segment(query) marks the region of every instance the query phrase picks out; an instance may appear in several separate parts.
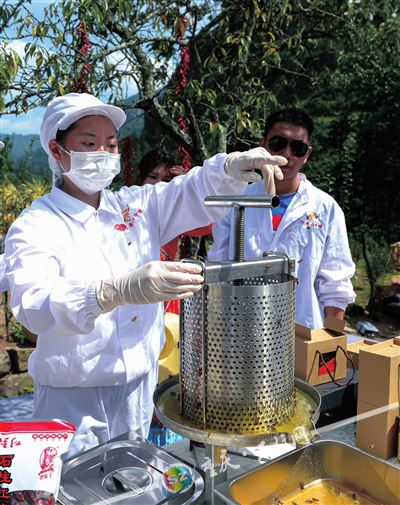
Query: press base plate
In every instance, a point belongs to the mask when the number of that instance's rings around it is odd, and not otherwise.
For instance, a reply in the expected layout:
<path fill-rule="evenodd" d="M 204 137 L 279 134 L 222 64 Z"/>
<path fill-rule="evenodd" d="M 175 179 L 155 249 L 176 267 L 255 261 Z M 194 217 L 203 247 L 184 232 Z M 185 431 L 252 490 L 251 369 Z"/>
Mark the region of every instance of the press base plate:
<path fill-rule="evenodd" d="M 245 433 L 241 434 L 235 433 L 226 433 L 205 428 L 201 429 L 194 423 L 186 419 L 178 413 L 179 379 L 179 374 L 167 379 L 158 385 L 153 396 L 153 401 L 158 419 L 166 426 L 174 432 L 195 441 L 213 445 L 239 447 L 247 447 L 256 446 L 260 444 L 271 445 L 279 443 L 304 444 L 314 437 L 315 425 L 319 417 L 321 398 L 317 390 L 305 382 L 295 378 L 294 384 L 299 396 L 308 404 L 309 410 L 312 414 L 305 427 L 304 418 L 296 425 L 296 419 L 292 419 L 290 423 L 277 427 L 276 431 L 270 432 Z"/>

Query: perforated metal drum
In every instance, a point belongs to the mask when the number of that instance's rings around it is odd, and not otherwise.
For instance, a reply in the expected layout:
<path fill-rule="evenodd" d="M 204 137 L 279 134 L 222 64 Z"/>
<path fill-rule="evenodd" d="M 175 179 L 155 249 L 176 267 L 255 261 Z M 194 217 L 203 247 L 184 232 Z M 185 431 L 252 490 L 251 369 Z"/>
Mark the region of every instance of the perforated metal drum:
<path fill-rule="evenodd" d="M 187 299 L 181 301 L 180 334 L 180 382 L 181 414 L 201 428 L 208 428 L 227 433 L 252 433 L 272 431 L 292 414 L 295 402 L 294 373 L 294 279 L 290 274 L 294 263 L 285 255 L 270 252 L 264 259 L 235 262 L 201 263 L 205 279 L 204 290 Z"/>

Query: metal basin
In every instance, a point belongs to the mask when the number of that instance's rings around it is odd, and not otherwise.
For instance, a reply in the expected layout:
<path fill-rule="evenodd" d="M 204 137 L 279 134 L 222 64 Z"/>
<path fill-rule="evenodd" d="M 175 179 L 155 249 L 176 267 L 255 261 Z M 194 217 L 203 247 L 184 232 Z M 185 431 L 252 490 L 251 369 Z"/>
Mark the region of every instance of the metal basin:
<path fill-rule="evenodd" d="M 168 504 L 175 505 L 187 505 L 194 502 L 201 497 L 204 491 L 204 482 L 200 473 L 189 464 L 178 457 L 166 451 L 133 432 L 129 432 L 123 435 L 89 450 L 74 458 L 67 460 L 63 464 L 58 500 L 63 505 L 92 505 L 102 503 L 111 503 L 121 505 L 154 505 L 164 503 L 168 500 Z M 178 472 L 187 468 L 190 480 L 187 487 L 178 492 L 172 490 L 165 485 L 165 473 L 172 467 L 178 467 Z"/>
<path fill-rule="evenodd" d="M 341 442 L 321 440 L 300 450 L 293 452 L 257 469 L 219 485 L 214 488 L 214 493 L 229 505 L 250 505 L 259 501 L 264 504 L 276 502 L 293 492 L 299 489 L 300 481 L 305 486 L 321 479 L 328 479 L 338 481 L 349 486 L 375 500 L 386 505 L 400 505 L 400 468 L 389 464 L 366 453 Z"/>
<path fill-rule="evenodd" d="M 293 433 L 296 429 L 289 433 L 283 430 L 277 430 L 273 432 L 256 432 L 248 434 L 235 434 L 217 432 L 205 427 L 201 428 L 178 414 L 178 394 L 179 376 L 175 375 L 165 380 L 157 386 L 153 395 L 153 400 L 157 416 L 160 421 L 174 432 L 192 440 L 208 444 L 214 445 L 238 447 L 247 447 L 259 445 L 261 443 L 267 445 L 281 443 L 287 443 L 296 445 L 296 439 Z M 319 392 L 307 383 L 296 378 L 294 382 L 295 386 L 304 396 L 313 412 L 312 417 L 306 422 L 309 422 L 310 438 L 312 437 L 311 432 L 315 432 L 315 425 L 318 420 L 320 413 L 321 398 Z M 171 392 L 174 396 L 170 397 Z"/>

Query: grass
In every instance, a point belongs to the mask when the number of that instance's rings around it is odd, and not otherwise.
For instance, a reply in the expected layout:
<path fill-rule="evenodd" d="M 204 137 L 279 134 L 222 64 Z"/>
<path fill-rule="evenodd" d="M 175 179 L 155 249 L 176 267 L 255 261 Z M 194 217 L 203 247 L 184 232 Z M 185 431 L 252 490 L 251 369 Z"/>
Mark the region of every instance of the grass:
<path fill-rule="evenodd" d="M 353 287 L 357 295 L 355 303 L 365 309 L 368 305 L 370 294 L 370 286 L 367 275 L 366 270 L 365 263 L 364 259 L 360 259 L 356 264 L 356 271 L 354 276 L 352 280 Z M 393 267 L 391 270 L 379 277 L 376 284 L 383 287 L 389 288 L 393 284 L 392 280 L 393 276 L 399 276 L 400 272 L 396 271 Z"/>

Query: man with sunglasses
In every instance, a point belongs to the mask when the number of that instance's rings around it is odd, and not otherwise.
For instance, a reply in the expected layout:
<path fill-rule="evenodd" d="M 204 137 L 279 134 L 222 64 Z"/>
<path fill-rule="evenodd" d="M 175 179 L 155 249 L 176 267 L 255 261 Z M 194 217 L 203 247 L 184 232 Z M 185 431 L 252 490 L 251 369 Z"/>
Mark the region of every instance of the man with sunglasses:
<path fill-rule="evenodd" d="M 310 183 L 300 171 L 312 152 L 311 139 L 314 127 L 312 119 L 304 112 L 298 109 L 286 109 L 271 114 L 266 121 L 264 138 L 260 139 L 260 147 L 267 150 L 270 154 L 282 156 L 287 159 L 287 164 L 279 166 L 267 166 L 262 169 L 264 181 L 248 185 L 243 194 L 256 195 L 277 194 L 281 201 L 279 209 L 246 208 L 245 216 L 244 258 L 260 258 L 265 251 L 283 252 L 296 259 L 294 276 L 300 280 L 296 286 L 296 322 L 312 329 L 323 327 L 324 318 L 329 315 L 343 320 L 346 305 L 354 301 L 355 295 L 350 279 L 354 274 L 355 268 L 349 248 L 344 214 L 333 198 Z M 213 225 L 214 242 L 208 256 L 211 261 L 231 260 L 233 255 L 234 210 Z M 236 152 L 228 156 L 227 163 L 230 156 L 234 157 Z"/>

